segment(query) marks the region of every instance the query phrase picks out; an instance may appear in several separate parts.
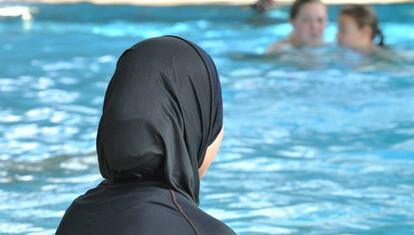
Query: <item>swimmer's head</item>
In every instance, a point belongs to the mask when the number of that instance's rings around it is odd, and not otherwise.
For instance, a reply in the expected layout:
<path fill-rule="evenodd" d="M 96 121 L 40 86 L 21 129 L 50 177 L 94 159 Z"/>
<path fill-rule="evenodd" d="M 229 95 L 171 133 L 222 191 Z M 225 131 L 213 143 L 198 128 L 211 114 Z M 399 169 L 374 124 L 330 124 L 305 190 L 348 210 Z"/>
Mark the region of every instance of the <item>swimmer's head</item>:
<path fill-rule="evenodd" d="M 206 172 L 218 151 L 223 134 L 223 110 L 220 81 L 216 67 L 211 57 L 201 48 L 193 42 L 174 36 L 165 36 L 145 40 L 126 50 L 117 62 L 116 69 L 107 89 L 104 100 L 103 111 L 97 134 L 97 152 L 100 171 L 103 177 L 115 182 L 135 182 L 147 181 L 151 184 L 167 186 L 191 198 L 194 202 L 198 202 L 200 179 Z"/>
<path fill-rule="evenodd" d="M 296 0 L 293 4 L 291 8 L 290 15 L 290 20 L 293 26 L 294 30 L 292 35 L 294 43 L 300 46 L 315 46 L 319 45 L 323 43 L 323 35 L 325 28 L 327 20 L 327 10 L 325 5 L 319 0 Z"/>
<path fill-rule="evenodd" d="M 345 7 L 341 10 L 338 22 L 338 26 L 337 41 L 340 46 L 355 49 L 368 49 L 374 47 L 374 40 L 377 36 L 379 39 L 378 46 L 384 46 L 384 36 L 379 28 L 376 15 L 374 11 L 371 7 L 364 5 L 350 5 Z"/>

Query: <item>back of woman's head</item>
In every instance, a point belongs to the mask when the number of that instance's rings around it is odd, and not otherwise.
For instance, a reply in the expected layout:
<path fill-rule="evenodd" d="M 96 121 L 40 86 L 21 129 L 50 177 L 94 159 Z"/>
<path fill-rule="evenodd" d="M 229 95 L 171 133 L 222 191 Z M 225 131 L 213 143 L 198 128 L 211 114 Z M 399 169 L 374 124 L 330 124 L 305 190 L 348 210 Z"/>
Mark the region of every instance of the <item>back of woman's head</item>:
<path fill-rule="evenodd" d="M 357 24 L 359 28 L 362 28 L 367 26 L 371 28 L 372 33 L 371 34 L 371 39 L 373 40 L 378 37 L 379 38 L 378 45 L 379 46 L 384 46 L 384 36 L 382 32 L 379 27 L 377 17 L 375 12 L 372 7 L 365 5 L 347 5 L 341 9 L 340 15 L 345 15 L 353 18 Z"/>
<path fill-rule="evenodd" d="M 300 11 L 305 4 L 317 2 L 315 3 L 323 3 L 319 0 L 295 0 L 290 9 L 290 15 L 289 15 L 291 20 L 295 19 L 298 15 Z"/>
<path fill-rule="evenodd" d="M 208 145 L 212 143 L 222 128 L 222 105 L 220 84 L 216 69 L 212 60 L 207 53 L 193 43 L 177 37 L 166 36 L 146 40 L 139 43 L 124 52 L 118 61 L 117 66 L 106 92 L 101 120 L 99 125 L 97 139 L 97 150 L 100 170 L 103 177 L 115 181 L 146 181 L 163 185 L 181 192 L 198 203 L 199 182 L 198 169 L 203 161 L 204 155 Z"/>

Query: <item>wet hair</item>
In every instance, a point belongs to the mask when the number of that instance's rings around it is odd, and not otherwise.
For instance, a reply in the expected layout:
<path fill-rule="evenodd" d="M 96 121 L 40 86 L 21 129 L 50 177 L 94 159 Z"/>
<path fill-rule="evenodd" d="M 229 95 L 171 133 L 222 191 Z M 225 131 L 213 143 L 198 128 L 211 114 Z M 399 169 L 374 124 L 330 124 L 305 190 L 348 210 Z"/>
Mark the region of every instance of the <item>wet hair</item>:
<path fill-rule="evenodd" d="M 383 47 L 384 45 L 384 36 L 382 32 L 379 27 L 376 14 L 372 7 L 371 7 L 367 5 L 349 5 L 344 7 L 343 7 L 340 13 L 340 15 L 344 15 L 352 17 L 356 22 L 359 28 L 361 28 L 365 26 L 369 26 L 372 30 L 372 34 L 371 36 L 372 40 L 373 40 L 378 37 L 379 39 L 377 46 Z"/>
<path fill-rule="evenodd" d="M 296 18 L 299 13 L 299 12 L 303 6 L 304 5 L 308 3 L 315 3 L 313 2 L 324 4 L 319 0 L 296 0 L 291 7 L 290 12 L 290 19 L 292 20 Z"/>

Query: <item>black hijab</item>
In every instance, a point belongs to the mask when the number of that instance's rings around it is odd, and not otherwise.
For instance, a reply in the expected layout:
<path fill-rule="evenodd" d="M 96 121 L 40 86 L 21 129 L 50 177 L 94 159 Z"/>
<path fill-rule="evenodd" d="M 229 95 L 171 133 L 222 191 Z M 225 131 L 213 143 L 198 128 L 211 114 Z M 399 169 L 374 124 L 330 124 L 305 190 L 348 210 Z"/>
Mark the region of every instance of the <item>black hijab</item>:
<path fill-rule="evenodd" d="M 120 182 L 144 182 L 148 184 L 161 185 L 179 191 L 198 204 L 199 192 L 199 178 L 198 169 L 202 164 L 207 147 L 213 142 L 221 130 L 223 117 L 221 91 L 219 78 L 214 63 L 208 54 L 194 43 L 175 36 L 165 36 L 142 41 L 124 52 L 119 59 L 113 76 L 106 91 L 103 107 L 103 112 L 99 125 L 97 137 L 97 151 L 100 171 L 103 177 L 115 183 Z"/>

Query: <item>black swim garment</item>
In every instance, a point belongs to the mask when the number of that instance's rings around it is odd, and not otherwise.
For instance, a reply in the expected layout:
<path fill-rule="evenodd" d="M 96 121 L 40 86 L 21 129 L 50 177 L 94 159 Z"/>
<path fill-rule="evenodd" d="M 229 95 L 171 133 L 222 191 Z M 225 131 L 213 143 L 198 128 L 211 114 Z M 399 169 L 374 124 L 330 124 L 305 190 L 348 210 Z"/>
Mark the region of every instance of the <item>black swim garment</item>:
<path fill-rule="evenodd" d="M 97 151 L 100 172 L 105 179 L 96 187 L 74 200 L 66 212 L 57 230 L 57 235 L 72 234 L 128 234 L 147 235 L 170 234 L 175 235 L 197 234 L 226 235 L 235 234 L 228 226 L 204 212 L 198 207 L 200 182 L 198 170 L 202 163 L 207 148 L 216 138 L 223 126 L 223 115 L 220 83 L 214 62 L 206 52 L 192 42 L 173 36 L 165 36 L 142 41 L 124 52 L 118 60 L 115 72 L 108 86 L 104 99 L 103 112 L 99 125 L 97 137 Z"/>

